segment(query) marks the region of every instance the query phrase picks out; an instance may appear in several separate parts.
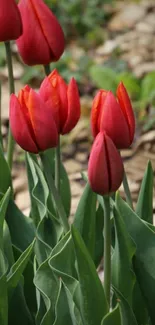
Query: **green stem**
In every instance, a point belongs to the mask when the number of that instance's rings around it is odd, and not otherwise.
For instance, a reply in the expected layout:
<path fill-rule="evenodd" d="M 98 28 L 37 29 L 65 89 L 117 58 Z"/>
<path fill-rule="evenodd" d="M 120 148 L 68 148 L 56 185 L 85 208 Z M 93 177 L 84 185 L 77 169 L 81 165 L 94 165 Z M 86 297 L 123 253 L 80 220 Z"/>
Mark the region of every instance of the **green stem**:
<path fill-rule="evenodd" d="M 60 193 L 60 174 L 61 162 L 61 158 L 60 143 L 60 136 L 59 139 L 58 145 L 55 150 L 55 185 L 59 193 Z"/>
<path fill-rule="evenodd" d="M 133 205 L 130 191 L 127 178 L 126 173 L 124 170 L 123 185 L 125 194 L 127 203 L 128 203 L 131 208 L 132 209 L 133 209 Z"/>
<path fill-rule="evenodd" d="M 44 65 L 44 67 L 45 75 L 48 76 L 49 75 L 51 71 L 50 70 L 50 65 L 48 64 L 46 65 Z"/>
<path fill-rule="evenodd" d="M 5 42 L 6 54 L 7 63 L 8 67 L 9 82 L 9 86 L 10 96 L 13 93 L 15 93 L 14 79 L 13 75 L 13 71 L 12 56 L 11 51 L 10 42 Z M 12 168 L 13 157 L 14 145 L 14 140 L 9 126 L 8 144 L 7 157 L 8 164 L 10 168 L 10 171 Z"/>
<path fill-rule="evenodd" d="M 105 294 L 109 308 L 110 310 L 110 297 L 111 279 L 111 231 L 110 212 L 110 200 L 109 196 L 105 196 L 103 197 L 104 205 L 104 288 Z"/>
<path fill-rule="evenodd" d="M 62 203 L 58 192 L 55 186 L 54 179 L 53 181 L 52 173 L 49 174 L 47 171 L 49 170 L 49 163 L 48 159 L 44 153 L 41 153 L 40 156 L 42 162 L 44 173 L 49 189 L 50 189 L 55 202 L 56 206 L 59 216 L 62 226 L 63 224 L 64 231 L 65 233 L 69 231 L 69 226 L 66 214 Z"/>
<path fill-rule="evenodd" d="M 0 142 L 2 146 L 3 149 L 3 144 L 2 129 L 2 112 L 1 108 L 2 108 L 1 104 L 2 96 L 2 85 L 0 81 Z"/>

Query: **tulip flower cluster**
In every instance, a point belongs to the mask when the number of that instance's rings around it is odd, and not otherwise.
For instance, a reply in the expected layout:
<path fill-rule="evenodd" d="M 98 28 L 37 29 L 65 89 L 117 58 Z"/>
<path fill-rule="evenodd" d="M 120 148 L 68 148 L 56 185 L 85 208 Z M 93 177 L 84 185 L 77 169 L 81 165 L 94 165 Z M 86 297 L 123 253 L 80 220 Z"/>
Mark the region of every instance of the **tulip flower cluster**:
<path fill-rule="evenodd" d="M 37 153 L 45 150 L 49 148 L 56 147 L 58 143 L 58 135 L 67 133 L 71 131 L 77 123 L 80 117 L 80 103 L 77 85 L 74 79 L 72 78 L 68 86 L 65 82 L 55 69 L 48 77 L 43 80 L 38 94 L 28 86 L 25 86 L 19 93 L 17 98 L 13 93 L 10 100 L 10 122 L 12 133 L 17 143 L 25 150 L 33 153 Z"/>
<path fill-rule="evenodd" d="M 71 131 L 77 123 L 80 117 L 80 103 L 77 85 L 73 77 L 67 86 L 65 82 L 56 69 L 43 80 L 38 93 L 34 92 L 28 85 L 19 92 L 18 96 L 12 95 L 10 102 L 10 124 L 13 135 L 16 141 L 24 150 L 35 153 L 57 146 L 59 134 L 63 135 Z M 134 116 L 130 100 L 124 85 L 120 83 L 117 89 L 117 95 L 116 99 L 111 91 L 100 90 L 94 98 L 91 115 L 91 123 L 92 133 L 95 139 L 90 156 L 88 171 L 89 181 L 92 188 L 95 192 L 104 195 L 116 191 L 120 185 L 123 178 L 123 164 L 118 149 L 128 148 L 131 144 L 133 140 L 135 128 L 135 123 Z M 0 40 L 5 41 L 11 39 L 16 39 L 19 52 L 24 62 L 29 65 L 42 64 L 46 65 L 53 61 L 58 60 L 64 51 L 64 35 L 61 27 L 55 16 L 42 0 L 20 0 L 18 7 L 14 0 L 6 0 L 0 2 L 2 15 L 1 20 Z"/>
<path fill-rule="evenodd" d="M 131 144 L 134 138 L 135 122 L 133 111 L 129 97 L 123 83 L 120 83 L 117 89 L 117 100 L 114 96 L 111 91 L 100 90 L 95 97 L 93 103 L 91 115 L 91 123 L 92 133 L 95 139 L 90 156 L 88 170 L 89 181 L 93 191 L 102 195 L 114 192 L 118 189 L 123 179 L 123 165 L 118 149 L 128 148 Z"/>

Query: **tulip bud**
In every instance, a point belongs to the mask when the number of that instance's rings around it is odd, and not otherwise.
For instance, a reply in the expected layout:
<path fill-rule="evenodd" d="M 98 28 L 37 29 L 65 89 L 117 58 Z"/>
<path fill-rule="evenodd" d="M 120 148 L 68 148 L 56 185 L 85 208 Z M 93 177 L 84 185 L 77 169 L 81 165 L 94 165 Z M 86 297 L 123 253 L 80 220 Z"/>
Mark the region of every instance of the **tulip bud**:
<path fill-rule="evenodd" d="M 48 64 L 53 61 L 57 61 L 63 53 L 64 49 L 64 35 L 61 27 L 58 21 L 52 12 L 42 0 L 21 0 L 18 6 L 22 17 L 23 25 L 23 35 L 16 41 L 18 48 L 19 52 L 24 62 L 28 65 L 44 64 L 44 65 Z"/>
<path fill-rule="evenodd" d="M 6 42 L 4 41 L 14 40 L 18 38 L 22 33 L 22 23 L 20 13 L 17 5 L 16 4 L 15 0 L 0 0 L 0 42 Z"/>
<path fill-rule="evenodd" d="M 103 131 L 99 132 L 94 141 L 90 155 L 88 166 L 88 177 L 90 185 L 93 191 L 101 195 L 109 194 L 116 191 L 120 186 L 123 179 L 124 170 L 122 161 L 118 151 L 109 136 Z"/>
<path fill-rule="evenodd" d="M 55 122 L 51 113 L 51 109 L 44 103 L 39 95 L 33 90 L 29 86 L 25 86 L 19 93 L 17 98 L 14 94 L 11 95 L 10 102 L 10 124 L 12 133 L 17 143 L 25 150 L 29 152 L 36 153 L 57 146 L 58 142 L 58 134 Z"/>
<path fill-rule="evenodd" d="M 92 108 L 91 117 L 91 124 L 92 132 L 94 137 L 102 130 L 106 131 L 106 132 L 111 138 L 118 149 L 128 148 L 132 144 L 134 136 L 135 128 L 135 122 L 134 115 L 129 97 L 123 83 L 120 83 L 117 89 L 117 100 L 111 91 L 101 90 L 97 93 L 94 99 Z"/>
<path fill-rule="evenodd" d="M 65 134 L 69 132 L 74 128 L 78 121 L 80 117 L 80 101 L 76 81 L 72 78 L 68 86 L 62 78 L 55 69 L 49 76 L 44 79 L 41 85 L 39 93 L 43 99 L 50 107 L 56 123 L 59 134 Z"/>

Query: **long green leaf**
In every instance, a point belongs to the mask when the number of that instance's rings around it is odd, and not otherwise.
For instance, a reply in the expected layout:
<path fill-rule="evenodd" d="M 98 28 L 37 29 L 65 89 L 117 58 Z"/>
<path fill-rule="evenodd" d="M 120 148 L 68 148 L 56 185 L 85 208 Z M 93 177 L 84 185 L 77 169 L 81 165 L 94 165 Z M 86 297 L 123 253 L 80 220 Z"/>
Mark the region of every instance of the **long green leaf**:
<path fill-rule="evenodd" d="M 60 194 L 61 198 L 67 217 L 70 215 L 71 199 L 71 192 L 69 180 L 68 175 L 64 167 L 62 162 L 61 161 L 60 174 Z M 45 155 L 48 159 L 49 163 L 49 167 L 47 171 L 48 173 L 52 173 L 53 178 L 54 178 L 55 170 L 54 164 L 55 162 L 55 150 L 51 149 L 45 152 Z"/>
<path fill-rule="evenodd" d="M 70 233 L 68 233 L 61 240 L 52 251 L 51 258 L 49 262 L 49 264 L 55 274 L 57 275 L 58 279 L 62 278 L 62 283 L 63 283 L 66 294 L 66 295 L 68 302 L 68 308 L 67 306 L 65 307 L 70 309 L 71 316 L 73 323 L 80 325 L 83 324 L 82 321 L 82 317 L 81 313 L 80 304 L 81 296 L 79 296 L 79 283 L 76 278 L 77 277 L 77 273 L 75 267 L 75 258 L 74 247 L 72 239 L 70 235 Z"/>
<path fill-rule="evenodd" d="M 0 145 L 0 194 L 2 194 L 6 193 L 6 192 L 11 185 L 11 176 L 9 168 L 4 156 L 4 155 L 1 144 Z"/>
<path fill-rule="evenodd" d="M 35 230 L 33 220 L 28 217 L 24 216 L 24 214 L 22 213 L 14 202 L 15 201 L 10 200 L 8 206 L 8 208 L 6 214 L 6 220 L 9 227 L 9 229 L 11 236 L 12 244 L 16 246 L 19 250 L 24 251 L 32 242 L 35 236 Z"/>
<path fill-rule="evenodd" d="M 113 310 L 104 317 L 101 323 L 101 325 L 120 325 L 124 323 L 121 323 L 121 318 L 119 306 L 118 304 Z"/>
<path fill-rule="evenodd" d="M 70 315 L 68 303 L 66 303 L 67 301 L 66 291 L 65 290 L 63 284 L 62 286 L 62 282 L 60 279 L 60 289 L 57 301 L 55 308 L 56 312 L 56 317 L 55 321 L 53 325 L 62 325 L 66 324 L 69 325 L 73 325 L 72 322 L 71 315 Z"/>
<path fill-rule="evenodd" d="M 113 288 L 119 302 L 121 314 L 121 324 L 124 325 L 138 325 L 136 320 L 135 316 L 131 307 L 128 303 L 124 296 L 114 287 Z"/>
<path fill-rule="evenodd" d="M 20 280 L 24 270 L 27 264 L 32 253 L 35 241 L 35 239 L 28 248 L 22 253 L 18 259 L 11 268 L 9 273 L 7 276 L 7 282 L 8 290 L 12 291 L 12 289 L 14 289 L 16 287 Z"/>
<path fill-rule="evenodd" d="M 30 193 L 31 201 L 31 210 L 30 214 L 36 225 L 37 226 L 41 219 L 43 219 L 47 212 L 47 203 L 49 195 L 49 190 L 43 174 L 37 163 L 35 158 L 34 155 L 28 154 L 26 155 L 27 169 L 28 181 Z"/>
<path fill-rule="evenodd" d="M 97 197 L 96 193 L 94 193 L 90 187 L 89 183 L 87 183 L 84 191 L 79 203 L 75 214 L 74 225 L 77 228 L 81 235 L 89 252 L 92 257 L 92 259 L 94 259 L 95 247 L 95 233 L 96 213 L 96 203 Z"/>
<path fill-rule="evenodd" d="M 85 325 L 93 325 L 100 324 L 102 319 L 106 315 L 107 311 L 107 304 L 102 285 L 95 268 L 95 266 L 87 249 L 77 229 L 73 227 L 71 231 L 75 249 L 76 259 L 77 257 L 78 273 L 82 295 L 81 300 L 81 306 L 83 313 L 83 317 L 85 321 Z"/>
<path fill-rule="evenodd" d="M 126 226 L 127 230 L 134 241 L 136 245 L 136 251 L 134 261 L 134 270 L 137 277 L 142 294 L 145 300 L 146 305 L 149 311 L 149 313 L 152 323 L 155 324 L 154 302 L 155 300 L 155 253 L 154 255 L 155 249 L 155 233 L 146 225 L 144 221 L 138 217 L 136 213 L 134 213 L 126 203 L 121 199 L 119 195 L 117 195 L 117 208 L 119 211 Z"/>
<path fill-rule="evenodd" d="M 128 302 L 131 306 L 132 304 L 132 297 L 133 289 L 135 282 L 135 277 L 134 273 L 132 269 L 132 260 L 133 256 L 135 253 L 136 247 L 132 239 L 128 233 L 121 217 L 118 212 L 116 208 L 114 207 L 113 211 L 115 224 L 115 245 L 112 258 L 112 283 L 114 287 L 118 289 Z"/>
<path fill-rule="evenodd" d="M 7 270 L 6 261 L 5 261 L 3 253 L 1 249 L 0 250 L 0 324 L 3 325 L 8 325 L 8 304 L 7 287 L 6 276 Z"/>
<path fill-rule="evenodd" d="M 3 226 L 6 213 L 6 212 L 8 205 L 10 197 L 11 191 L 11 189 L 9 188 L 6 193 L 3 197 L 0 202 L 0 249 L 2 249 L 3 243 Z"/>
<path fill-rule="evenodd" d="M 138 201 L 136 207 L 136 212 L 141 218 L 150 223 L 153 224 L 153 171 L 152 167 L 151 162 L 148 162 L 148 163 L 142 182 L 140 192 L 138 197 Z"/>

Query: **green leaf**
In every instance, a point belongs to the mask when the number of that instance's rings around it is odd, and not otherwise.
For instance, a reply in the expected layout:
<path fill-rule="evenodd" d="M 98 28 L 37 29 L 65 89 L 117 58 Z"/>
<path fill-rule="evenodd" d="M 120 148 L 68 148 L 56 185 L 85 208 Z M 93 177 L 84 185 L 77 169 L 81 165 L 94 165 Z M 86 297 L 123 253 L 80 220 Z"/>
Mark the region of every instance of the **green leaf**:
<path fill-rule="evenodd" d="M 90 76 L 94 84 L 98 87 L 106 90 L 110 90 L 114 92 L 116 91 L 117 83 L 117 76 L 116 71 L 115 73 L 112 69 L 99 65 L 94 65 L 92 66 L 91 67 L 89 71 L 90 75 Z"/>
<path fill-rule="evenodd" d="M 71 194 L 70 185 L 67 172 L 66 171 L 61 161 L 60 174 L 60 194 L 62 202 L 63 205 L 67 216 L 69 216 L 70 212 L 71 202 Z M 52 173 L 53 178 L 54 178 L 55 168 L 55 150 L 51 149 L 45 152 L 45 156 L 47 157 L 49 162 L 49 166 L 48 173 Z"/>
<path fill-rule="evenodd" d="M 146 305 L 144 301 L 144 296 L 143 298 L 142 293 L 140 289 L 137 279 L 133 290 L 133 301 L 132 308 L 136 318 L 138 324 L 143 325 L 149 324 L 148 319 L 149 319 L 148 312 Z"/>
<path fill-rule="evenodd" d="M 11 176 L 9 168 L 4 156 L 4 155 L 1 144 L 0 145 L 0 193 L 5 194 L 8 189 L 11 185 Z"/>
<path fill-rule="evenodd" d="M 51 257 L 49 264 L 55 274 L 57 275 L 58 279 L 62 278 L 62 282 L 65 290 L 69 308 L 70 311 L 73 324 L 77 324 L 80 325 L 82 324 L 81 315 L 80 305 L 81 295 L 79 295 L 79 283 L 76 278 L 77 277 L 77 273 L 75 267 L 75 254 L 74 249 L 73 242 L 69 231 L 69 233 L 67 233 L 55 247 L 52 252 Z"/>
<path fill-rule="evenodd" d="M 49 195 L 49 190 L 43 174 L 40 168 L 37 163 L 37 161 L 35 155 L 29 154 L 26 155 L 27 169 L 28 181 L 31 200 L 31 210 L 30 214 L 36 225 L 37 226 L 41 219 L 43 219 L 47 212 L 47 202 Z"/>
<path fill-rule="evenodd" d="M 138 217 L 136 213 L 134 213 L 126 203 L 121 199 L 119 195 L 117 195 L 117 208 L 119 211 L 127 229 L 127 230 L 134 241 L 136 245 L 136 249 L 134 261 L 134 270 L 143 296 L 145 300 L 146 305 L 148 309 L 151 320 L 154 325 L 155 322 L 154 304 L 155 298 L 155 254 L 154 256 L 155 248 L 155 233 L 146 225 L 144 221 Z"/>
<path fill-rule="evenodd" d="M 16 246 L 19 250 L 24 251 L 32 242 L 35 236 L 35 230 L 33 220 L 28 217 L 24 216 L 24 215 L 18 208 L 14 201 L 10 200 L 8 206 L 8 208 L 6 214 L 6 220 L 9 227 L 9 229 L 11 236 L 12 244 Z"/>
<path fill-rule="evenodd" d="M 95 247 L 95 233 L 96 213 L 96 207 L 97 195 L 91 189 L 89 183 L 87 183 L 82 196 L 78 205 L 75 215 L 74 224 L 75 228 L 77 228 L 82 237 L 89 252 L 92 258 L 93 259 L 94 259 Z"/>
<path fill-rule="evenodd" d="M 85 325 L 93 325 L 100 324 L 102 319 L 106 315 L 107 311 L 107 304 L 102 285 L 95 268 L 95 266 L 87 249 L 77 229 L 72 226 L 72 230 L 71 231 L 75 249 L 76 259 L 77 257 L 78 273 L 79 279 L 82 296 L 81 297 L 81 305 L 84 321 L 85 319 Z"/>
<path fill-rule="evenodd" d="M 7 288 L 6 275 L 7 271 L 6 262 L 4 258 L 4 256 L 2 251 L 0 248 L 0 324 L 3 325 L 8 325 L 8 303 Z"/>
<path fill-rule="evenodd" d="M 152 167 L 151 162 L 148 162 L 148 163 L 142 182 L 140 192 L 138 197 L 138 201 L 136 207 L 136 212 L 141 218 L 150 223 L 153 224 L 153 171 Z"/>
<path fill-rule="evenodd" d="M 121 319 L 119 305 L 117 305 L 113 310 L 104 317 L 101 323 L 101 325 L 121 325 L 122 323 L 121 324 Z"/>
<path fill-rule="evenodd" d="M 7 276 L 7 282 L 8 290 L 11 291 L 16 287 L 20 280 L 24 270 L 25 269 L 28 262 L 32 253 L 35 241 L 35 239 L 28 248 L 22 253 L 18 259 L 11 268 L 8 275 Z"/>
<path fill-rule="evenodd" d="M 60 192 L 62 200 L 63 205 L 67 216 L 69 217 L 70 213 L 71 203 L 71 193 L 70 184 L 69 180 L 68 175 L 65 168 L 61 162 L 60 177 Z"/>
<path fill-rule="evenodd" d="M 52 247 L 54 247 L 62 234 L 62 228 L 58 220 L 51 212 L 55 213 L 54 207 L 52 201 L 49 190 L 42 171 L 40 167 L 37 162 L 35 155 L 27 154 L 27 167 L 29 183 L 29 188 L 31 192 L 31 205 L 32 203 L 31 215 L 36 225 L 38 225 L 36 233 L 37 240 L 36 245 L 36 254 L 39 265 L 48 257 L 51 251 Z M 50 208 L 53 211 L 49 211 Z"/>
<path fill-rule="evenodd" d="M 10 197 L 11 191 L 11 189 L 9 188 L 6 193 L 3 197 L 0 202 L 0 247 L 2 250 L 3 244 L 3 226 L 6 213 L 6 212 L 8 205 Z"/>
<path fill-rule="evenodd" d="M 55 308 L 56 304 L 59 294 L 59 284 L 60 282 L 49 265 L 49 260 L 47 259 L 46 261 L 41 264 L 37 270 L 34 280 L 34 283 L 36 287 L 39 291 L 40 293 L 40 297 L 38 301 L 38 311 L 37 316 L 36 323 L 40 325 L 50 325 L 54 323 L 55 319 Z"/>
<path fill-rule="evenodd" d="M 61 278 L 71 290 L 72 283 L 78 282 L 72 278 L 69 274 L 72 274 L 72 270 L 74 266 L 75 257 L 73 255 L 74 252 L 73 245 L 71 242 L 70 234 L 68 232 L 59 242 L 55 247 L 51 253 L 51 256 L 43 263 L 40 266 L 37 270 L 34 281 L 35 285 L 38 289 L 41 295 L 42 299 L 39 300 L 38 307 L 37 324 L 45 325 L 51 325 L 57 320 L 58 316 L 58 309 L 62 309 L 62 299 L 64 307 L 63 316 L 65 311 L 65 317 L 69 317 L 66 315 L 68 308 L 68 302 L 66 298 L 64 301 L 64 292 L 62 293 L 63 297 L 60 297 L 61 293 Z M 61 317 L 61 312 L 60 314 L 59 321 Z"/>
<path fill-rule="evenodd" d="M 21 283 L 20 282 L 14 290 L 11 298 L 9 301 L 9 318 L 8 325 L 34 325 L 34 320 L 29 310 L 25 299 L 23 287 Z"/>
<path fill-rule="evenodd" d="M 59 294 L 58 297 L 56 304 L 55 311 L 56 309 L 55 315 L 56 313 L 56 318 L 54 324 L 52 325 L 62 325 L 66 324 L 69 325 L 73 325 L 69 310 L 69 305 L 68 307 L 67 299 L 66 292 L 63 285 L 62 286 L 62 281 L 60 280 Z"/>
<path fill-rule="evenodd" d="M 59 240 L 62 235 L 63 230 L 60 224 L 57 220 L 53 218 L 48 216 L 49 217 L 44 217 L 40 222 L 37 228 L 36 235 L 36 245 L 35 249 L 37 261 L 39 265 L 45 260 L 47 259 L 51 252 L 52 248 L 54 248 L 56 244 Z"/>
<path fill-rule="evenodd" d="M 135 276 L 132 269 L 132 260 L 133 256 L 135 253 L 136 247 L 132 239 L 129 235 L 127 231 L 123 221 L 116 208 L 114 206 L 113 212 L 115 224 L 115 245 L 112 258 L 112 282 L 113 286 L 119 290 L 119 291 L 124 297 L 131 306 L 132 302 L 132 297 L 133 289 L 135 282 Z"/>
<path fill-rule="evenodd" d="M 119 303 L 121 314 L 121 324 L 124 325 L 138 325 L 136 320 L 135 316 L 131 307 L 128 303 L 124 296 L 114 287 L 113 288 L 115 293 L 117 297 Z"/>
<path fill-rule="evenodd" d="M 72 293 L 70 291 L 63 281 L 64 288 L 66 292 L 66 296 L 68 301 L 69 310 L 72 321 L 72 325 L 83 325 L 83 323 L 80 317 L 80 314 L 77 314 L 77 310 L 74 302 L 76 289 L 76 281 L 73 283 L 75 284 L 74 291 L 73 289 Z M 73 288 L 73 286 L 71 287 Z"/>

